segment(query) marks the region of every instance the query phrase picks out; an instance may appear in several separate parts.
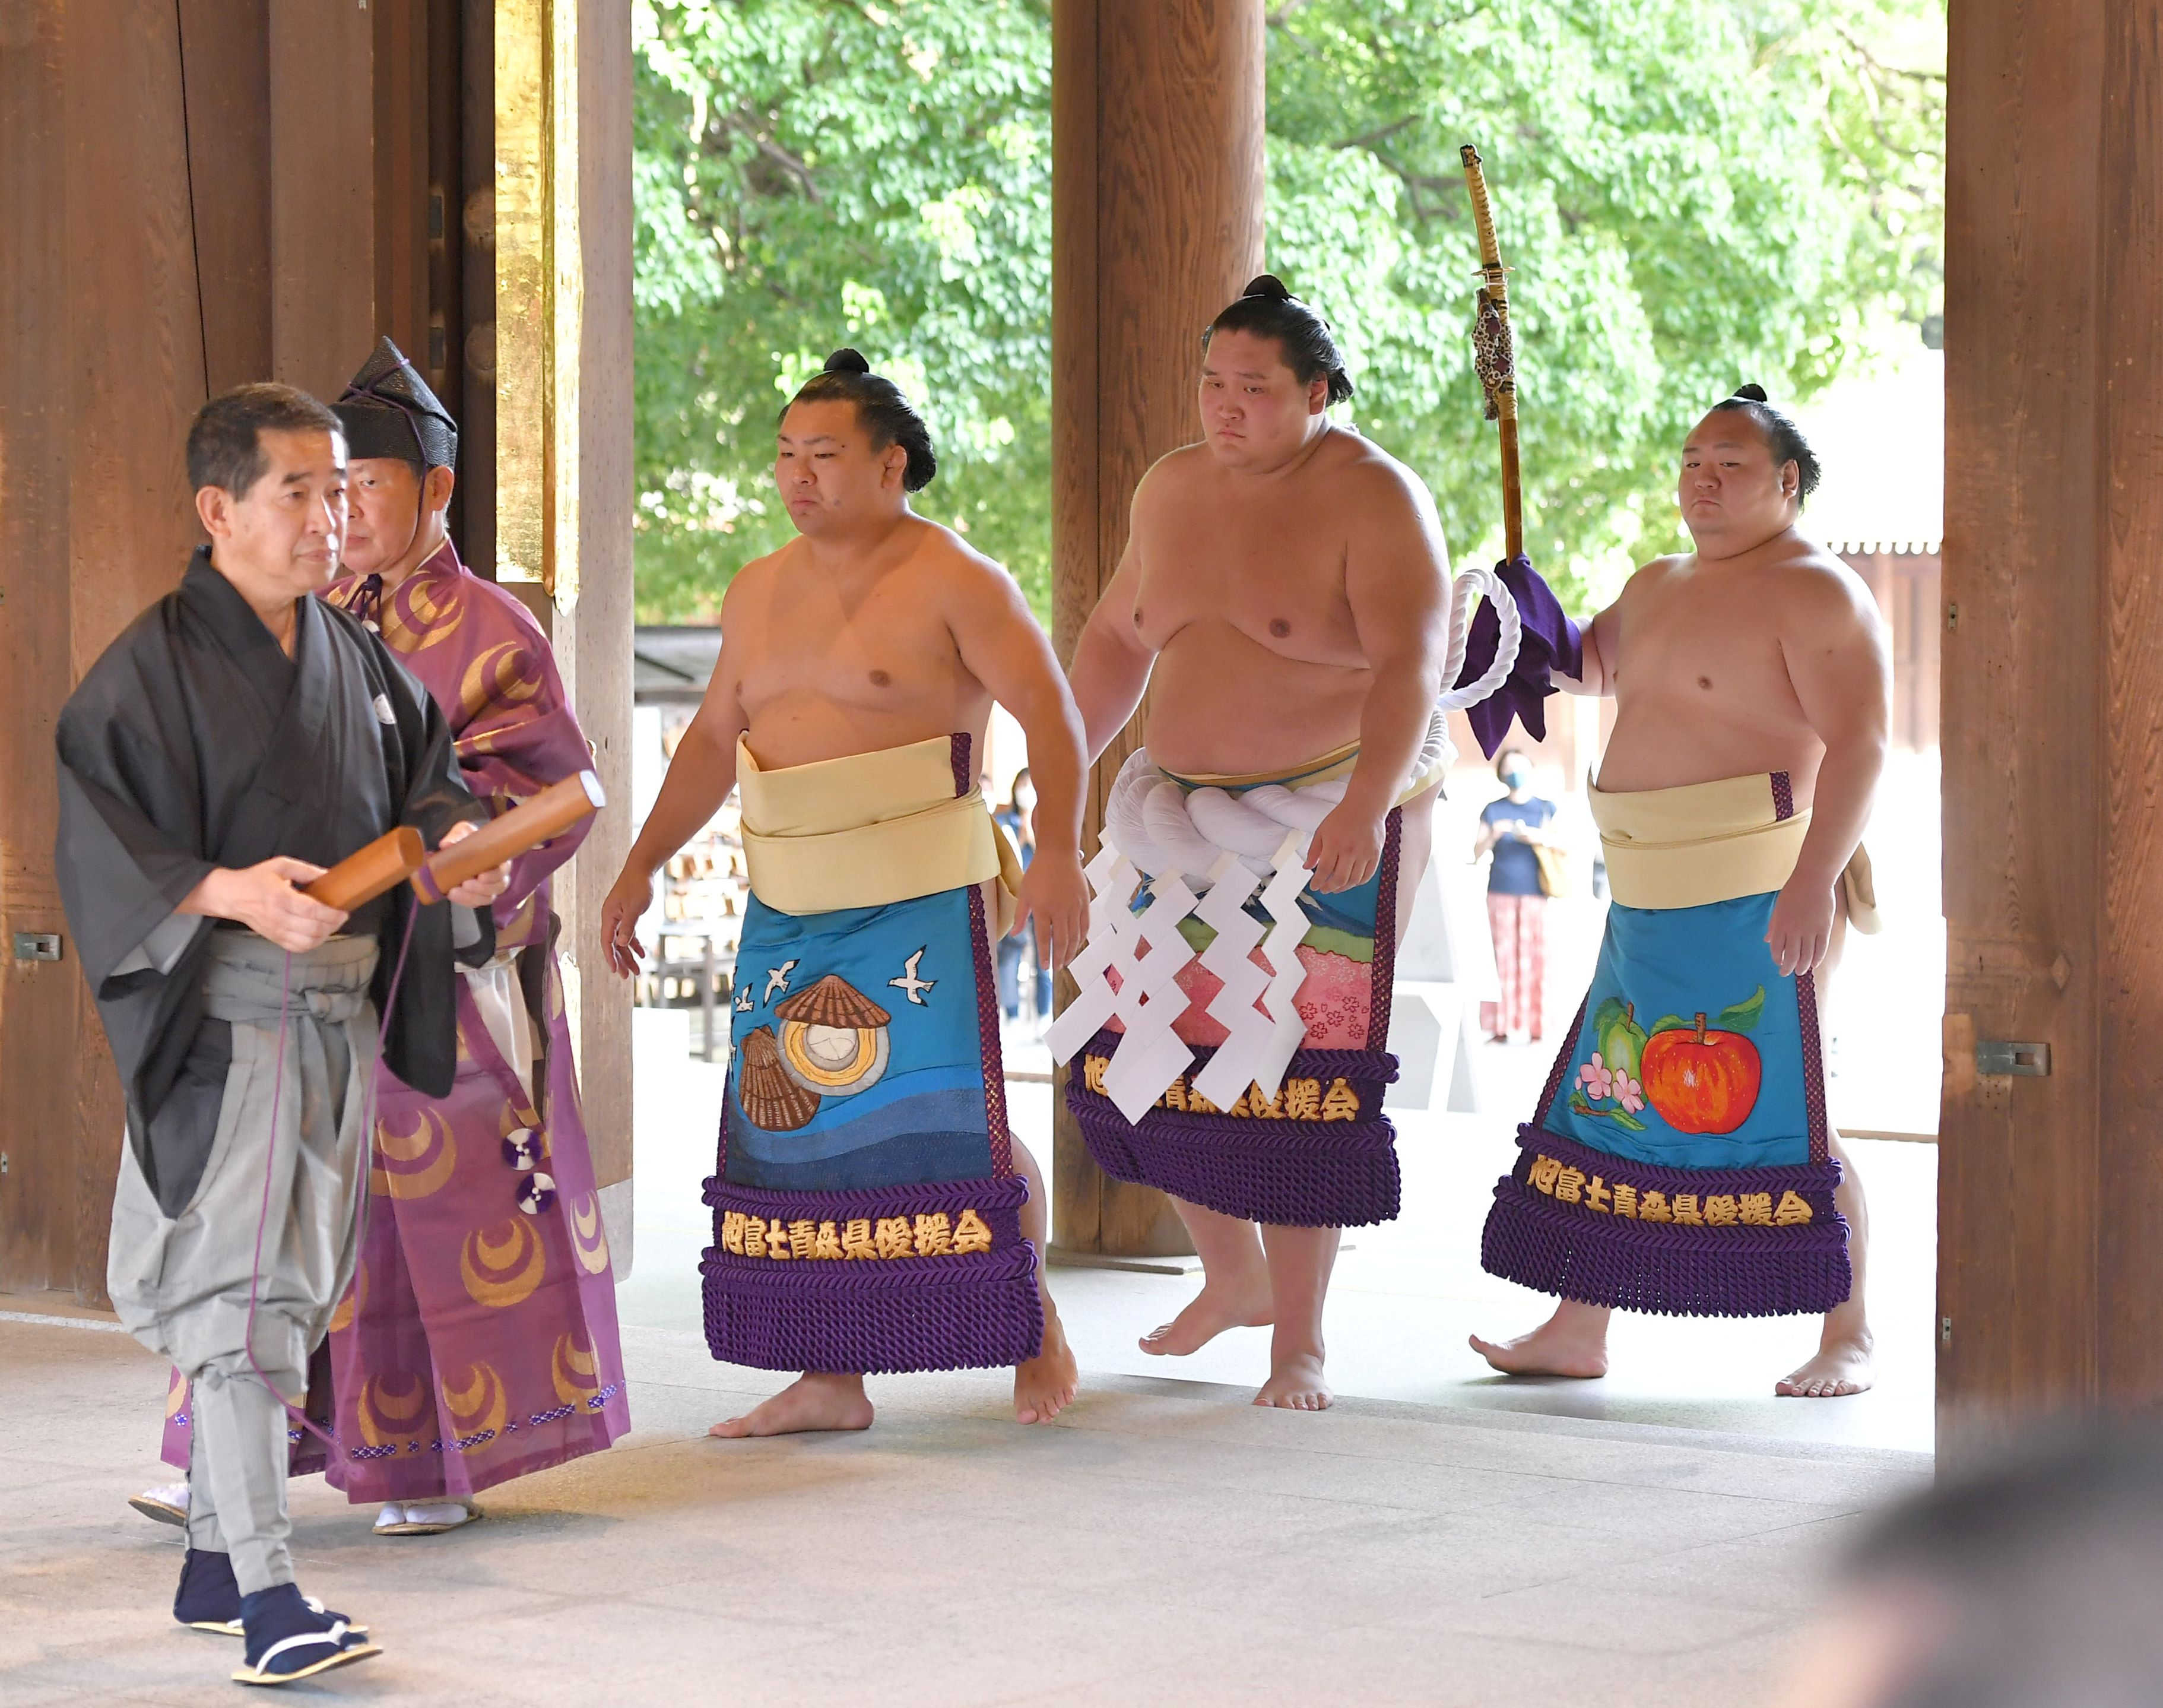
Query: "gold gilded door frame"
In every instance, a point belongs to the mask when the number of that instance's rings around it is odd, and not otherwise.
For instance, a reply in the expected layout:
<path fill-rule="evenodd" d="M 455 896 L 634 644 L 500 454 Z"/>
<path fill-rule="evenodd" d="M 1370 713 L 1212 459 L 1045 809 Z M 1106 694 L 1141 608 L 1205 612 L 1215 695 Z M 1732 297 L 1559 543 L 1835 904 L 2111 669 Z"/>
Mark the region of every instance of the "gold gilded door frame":
<path fill-rule="evenodd" d="M 576 616 L 580 584 L 580 366 L 584 302 L 579 199 L 579 0 L 496 0 L 494 19 L 495 416 L 495 579 L 533 608 L 552 641 L 568 697 L 579 704 Z M 573 940 L 559 962 L 574 1062 L 585 1070 L 584 992 L 577 935 L 586 921 L 585 890 L 607 880 L 573 863 L 557 883 L 555 904 Z"/>
<path fill-rule="evenodd" d="M 576 608 L 579 585 L 579 354 L 583 335 L 584 291 L 579 208 L 579 0 L 497 0 L 495 18 L 495 236 L 496 521 L 495 574 L 500 584 L 539 588 L 553 617 L 568 617 Z"/>

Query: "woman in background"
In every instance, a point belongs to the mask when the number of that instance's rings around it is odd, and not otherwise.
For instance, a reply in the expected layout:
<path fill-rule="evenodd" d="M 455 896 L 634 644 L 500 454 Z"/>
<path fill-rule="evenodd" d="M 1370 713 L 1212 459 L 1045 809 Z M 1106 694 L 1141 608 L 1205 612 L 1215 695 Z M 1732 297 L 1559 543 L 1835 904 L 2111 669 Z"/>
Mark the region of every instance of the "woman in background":
<path fill-rule="evenodd" d="M 1483 809 L 1474 859 L 1492 853 L 1488 893 L 1488 909 L 1500 994 L 1489 1042 L 1504 1044 L 1512 1032 L 1522 1030 L 1535 1044 L 1542 1038 L 1544 1003 L 1545 895 L 1537 849 L 1549 843 L 1547 829 L 1557 813 L 1554 804 L 1531 794 L 1532 765 L 1523 751 L 1506 747 L 1496 760 L 1496 773 L 1507 793 Z"/>
<path fill-rule="evenodd" d="M 1020 1007 L 1020 969 L 1025 951 L 1034 955 L 1034 1015 L 1040 1029 L 1050 1019 L 1051 1003 L 1051 976 L 1040 947 L 1032 941 L 1032 925 L 1020 925 L 998 944 L 997 986 L 1005 1020 L 1010 1023 L 1019 1020 Z M 1025 871 L 1036 850 L 1034 831 L 1034 790 L 1029 771 L 1025 767 L 1015 774 L 1008 804 L 996 809 L 992 816 L 1014 845 Z"/>

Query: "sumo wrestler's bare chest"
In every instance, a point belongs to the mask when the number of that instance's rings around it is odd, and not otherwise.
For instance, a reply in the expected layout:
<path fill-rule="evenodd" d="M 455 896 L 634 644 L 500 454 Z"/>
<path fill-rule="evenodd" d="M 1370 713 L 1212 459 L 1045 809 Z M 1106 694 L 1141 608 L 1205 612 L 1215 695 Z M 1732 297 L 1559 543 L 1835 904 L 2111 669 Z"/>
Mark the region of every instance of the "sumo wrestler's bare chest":
<path fill-rule="evenodd" d="M 1261 646 L 1289 657 L 1325 662 L 1356 662 L 1357 642 L 1345 591 L 1345 554 L 1342 531 L 1275 509 L 1263 516 L 1197 509 L 1154 527 L 1142 540 L 1143 574 L 1134 616 L 1139 635 L 1159 649 L 1183 631 L 1198 626 L 1228 626 Z"/>
<path fill-rule="evenodd" d="M 1623 615 L 1617 658 L 1611 661 L 1618 699 L 1654 699 L 1694 706 L 1706 715 L 1789 709 L 1795 703 L 1780 645 L 1780 605 L 1759 585 L 1711 577 L 1679 576 L 1652 591 Z"/>
<path fill-rule="evenodd" d="M 751 659 L 741 689 L 747 711 L 762 699 L 809 690 L 827 699 L 875 710 L 898 710 L 931 699 L 945 703 L 954 693 L 961 667 L 951 635 L 919 589 L 888 583 L 860 600 L 848 601 L 822 595 L 776 599 L 746 650 Z"/>

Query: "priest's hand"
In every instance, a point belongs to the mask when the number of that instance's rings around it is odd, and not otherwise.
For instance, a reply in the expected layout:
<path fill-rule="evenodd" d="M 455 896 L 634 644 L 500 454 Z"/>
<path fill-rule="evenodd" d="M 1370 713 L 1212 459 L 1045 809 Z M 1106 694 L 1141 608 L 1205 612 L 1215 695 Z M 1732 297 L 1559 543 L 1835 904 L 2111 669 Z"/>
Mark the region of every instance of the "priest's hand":
<path fill-rule="evenodd" d="M 646 951 L 634 929 L 652 903 L 652 878 L 650 872 L 642 872 L 636 862 L 628 862 L 603 902 L 601 921 L 602 942 L 610 965 L 620 977 L 630 977 L 636 972 Z"/>
<path fill-rule="evenodd" d="M 348 919 L 347 913 L 312 899 L 299 888 L 324 876 L 324 868 L 298 859 L 278 857 L 244 869 L 216 868 L 204 878 L 177 909 L 180 913 L 238 921 L 289 953 L 306 953 L 322 946 Z"/>
<path fill-rule="evenodd" d="M 474 909 L 487 908 L 508 889 L 511 871 L 509 861 L 474 875 L 448 892 L 445 898 L 453 904 Z M 480 826 L 470 821 L 462 821 L 452 826 L 443 836 L 439 847 L 448 847 L 475 833 Z"/>

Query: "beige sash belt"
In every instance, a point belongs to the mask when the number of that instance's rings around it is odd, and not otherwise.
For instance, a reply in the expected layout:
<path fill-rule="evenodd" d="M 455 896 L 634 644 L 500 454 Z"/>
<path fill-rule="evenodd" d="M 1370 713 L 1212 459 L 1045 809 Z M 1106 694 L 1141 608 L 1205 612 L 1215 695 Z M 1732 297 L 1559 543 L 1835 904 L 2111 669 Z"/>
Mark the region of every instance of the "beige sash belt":
<path fill-rule="evenodd" d="M 737 747 L 742 840 L 751 888 L 762 903 L 783 913 L 800 915 L 883 905 L 998 878 L 997 936 L 1010 929 L 1021 868 L 1013 851 L 992 820 L 979 789 L 955 796 L 951 741 L 939 736 L 909 746 L 769 771 L 762 768 L 741 737 Z"/>
<path fill-rule="evenodd" d="M 1792 875 L 1811 822 L 1808 809 L 1783 820 L 1777 815 L 1770 774 L 1759 774 L 1656 790 L 1614 793 L 1590 789 L 1590 809 L 1600 833 L 1612 899 L 1623 905 L 1647 909 L 1681 909 L 1778 891 Z M 1859 931 L 1873 933 L 1878 927 L 1868 857 L 1859 846 L 1841 878 L 1851 922 Z"/>

